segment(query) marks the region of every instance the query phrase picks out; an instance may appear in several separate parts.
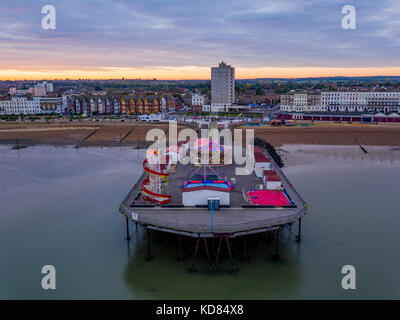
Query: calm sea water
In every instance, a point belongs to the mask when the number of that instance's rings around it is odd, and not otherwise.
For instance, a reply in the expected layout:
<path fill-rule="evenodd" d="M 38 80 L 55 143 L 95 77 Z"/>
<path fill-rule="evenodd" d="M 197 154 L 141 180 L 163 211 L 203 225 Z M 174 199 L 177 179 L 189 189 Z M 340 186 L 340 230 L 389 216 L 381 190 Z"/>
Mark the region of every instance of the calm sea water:
<path fill-rule="evenodd" d="M 187 299 L 191 298 L 224 299 L 400 299 L 400 233 L 400 216 L 399 194 L 400 166 L 396 163 L 376 161 L 365 162 L 356 160 L 340 166 L 329 166 L 322 158 L 307 165 L 295 165 L 285 169 L 286 173 L 310 205 L 309 213 L 303 220 L 303 242 L 297 245 L 286 231 L 282 236 L 282 262 L 272 262 L 269 255 L 273 250 L 273 244 L 257 245 L 250 249 L 250 262 L 238 262 L 239 272 L 229 273 L 229 260 L 223 259 L 219 273 L 208 274 L 206 259 L 199 258 L 198 272 L 190 274 L 188 270 L 192 259 L 176 261 L 176 244 L 155 243 L 155 261 L 145 261 L 146 240 L 141 229 L 129 246 L 125 240 L 125 221 L 117 209 L 120 202 L 141 172 L 140 155 L 136 150 L 125 148 L 82 148 L 33 147 L 14 151 L 7 146 L 0 146 L 0 299 Z M 348 264 L 355 265 L 357 272 L 357 290 L 346 291 L 341 288 L 341 267 Z M 41 288 L 41 267 L 48 264 L 56 266 L 57 290 L 46 291 Z"/>

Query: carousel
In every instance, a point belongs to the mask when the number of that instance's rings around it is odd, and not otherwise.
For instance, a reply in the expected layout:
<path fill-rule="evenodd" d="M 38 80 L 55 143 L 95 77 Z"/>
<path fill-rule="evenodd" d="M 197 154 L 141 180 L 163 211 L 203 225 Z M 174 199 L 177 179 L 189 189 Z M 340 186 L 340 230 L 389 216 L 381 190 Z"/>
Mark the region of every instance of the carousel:
<path fill-rule="evenodd" d="M 230 205 L 230 193 L 233 189 L 233 185 L 223 171 L 221 170 L 223 166 L 228 164 L 224 155 L 229 154 L 231 148 L 219 144 L 217 140 L 206 138 L 201 138 L 188 145 L 193 153 L 199 157 L 196 161 L 191 161 L 190 168 L 190 172 L 187 179 L 184 183 L 182 194 L 182 202 L 184 206 L 190 206 L 207 205 L 210 199 L 218 199 L 218 205 Z"/>
<path fill-rule="evenodd" d="M 201 160 L 194 164 L 197 166 L 202 166 L 206 165 L 211 166 L 223 166 L 230 163 L 228 159 L 231 159 L 232 148 L 224 145 L 220 145 L 217 140 L 206 138 L 199 138 L 193 142 L 191 149 L 197 154 L 199 160 Z M 226 154 L 228 156 L 225 158 Z"/>

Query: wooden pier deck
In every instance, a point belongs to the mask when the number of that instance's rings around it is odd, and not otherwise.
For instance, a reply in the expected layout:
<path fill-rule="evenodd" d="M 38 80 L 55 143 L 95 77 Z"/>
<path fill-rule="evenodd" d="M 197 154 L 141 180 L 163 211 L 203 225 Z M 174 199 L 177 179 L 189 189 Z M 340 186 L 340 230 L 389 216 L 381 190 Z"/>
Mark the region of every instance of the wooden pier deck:
<path fill-rule="evenodd" d="M 235 164 L 213 169 L 224 173 L 228 178 L 235 177 L 237 182 L 230 195 L 230 207 L 223 207 L 213 213 L 213 226 L 211 230 L 211 214 L 207 208 L 199 207 L 182 207 L 182 193 L 183 183 L 190 172 L 190 166 L 177 165 L 175 173 L 171 174 L 169 185 L 169 192 L 172 196 L 170 204 L 159 206 L 152 205 L 142 201 L 140 186 L 145 176 L 144 172 L 120 204 L 120 212 L 130 220 L 138 223 L 149 229 L 172 233 L 196 238 L 227 237 L 234 237 L 277 230 L 283 226 L 295 222 L 307 213 L 307 204 L 273 160 L 271 158 L 271 165 L 281 177 L 282 185 L 295 205 L 290 207 L 264 207 L 250 206 L 245 201 L 242 194 L 243 186 L 254 186 L 263 182 L 253 174 L 246 176 L 235 176 Z M 264 149 L 265 154 L 269 155 Z"/>

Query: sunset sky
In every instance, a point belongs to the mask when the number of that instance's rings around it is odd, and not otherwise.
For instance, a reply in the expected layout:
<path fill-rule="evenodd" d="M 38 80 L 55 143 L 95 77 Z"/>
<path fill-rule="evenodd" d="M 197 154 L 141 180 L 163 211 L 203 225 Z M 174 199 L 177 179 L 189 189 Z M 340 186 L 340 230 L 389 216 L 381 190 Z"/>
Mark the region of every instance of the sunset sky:
<path fill-rule="evenodd" d="M 218 65 L 221 60 L 236 67 L 236 78 L 260 78 L 283 77 L 400 75 L 400 0 L 327 0 L 323 1 L 309 0 L 240 0 L 81 0 L 1 0 L 0 21 L 0 80 L 26 79 L 105 78 L 210 79 L 210 66 Z M 341 26 L 341 8 L 348 3 L 357 9 L 357 30 L 344 30 Z M 42 7 L 50 3 L 56 7 L 56 30 L 45 30 L 41 29 Z"/>

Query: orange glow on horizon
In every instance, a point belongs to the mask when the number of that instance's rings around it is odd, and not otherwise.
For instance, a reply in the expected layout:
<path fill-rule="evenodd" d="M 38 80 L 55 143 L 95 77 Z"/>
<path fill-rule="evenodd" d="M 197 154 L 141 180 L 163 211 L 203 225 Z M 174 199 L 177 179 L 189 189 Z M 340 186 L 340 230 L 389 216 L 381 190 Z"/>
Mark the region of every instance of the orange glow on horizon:
<path fill-rule="evenodd" d="M 0 69 L 0 80 L 41 80 L 68 79 L 72 80 L 77 79 L 120 79 L 123 77 L 126 79 L 151 79 L 155 78 L 159 80 L 209 80 L 211 76 L 211 71 L 209 67 L 186 66 L 188 67 L 167 67 L 145 68 L 105 67 L 87 70 L 61 69 L 62 68 L 31 70 L 5 69 Z M 321 77 L 348 76 L 348 77 L 375 76 L 400 76 L 400 67 L 392 67 L 350 68 L 306 67 L 262 67 L 256 68 L 236 67 L 236 79 L 275 78 L 298 78 Z"/>

